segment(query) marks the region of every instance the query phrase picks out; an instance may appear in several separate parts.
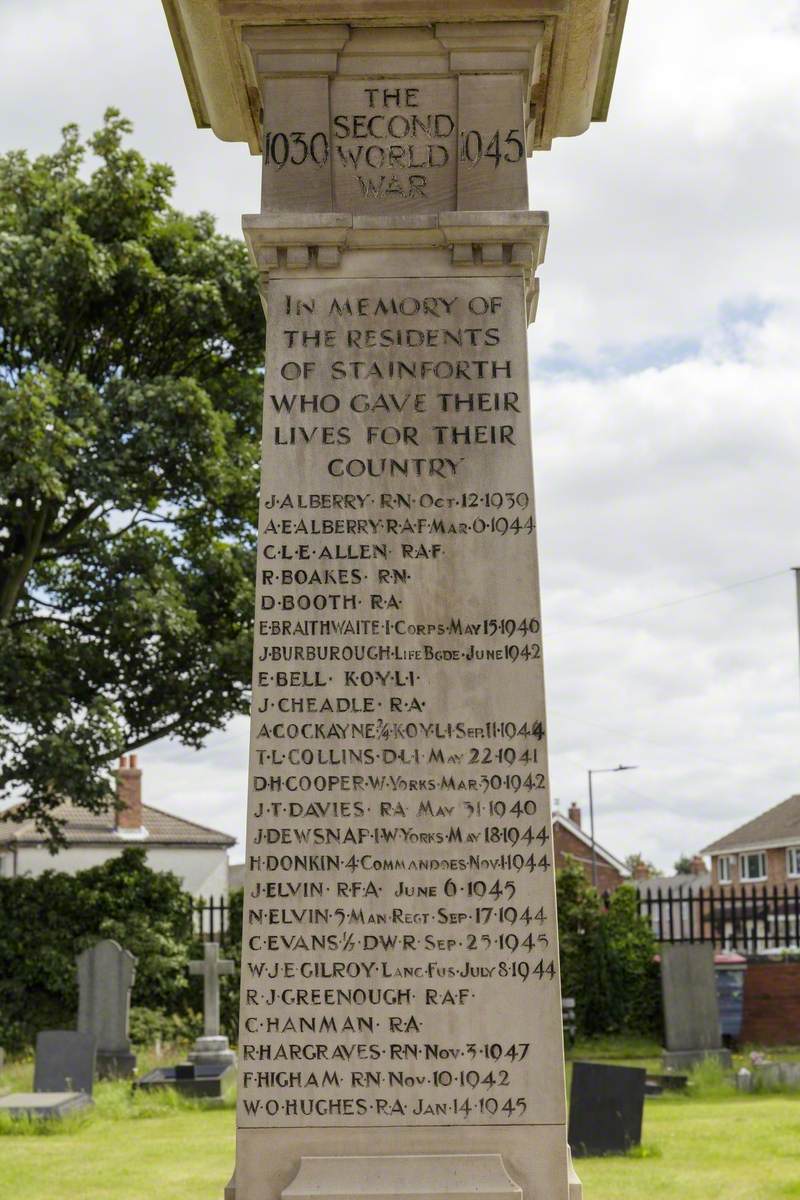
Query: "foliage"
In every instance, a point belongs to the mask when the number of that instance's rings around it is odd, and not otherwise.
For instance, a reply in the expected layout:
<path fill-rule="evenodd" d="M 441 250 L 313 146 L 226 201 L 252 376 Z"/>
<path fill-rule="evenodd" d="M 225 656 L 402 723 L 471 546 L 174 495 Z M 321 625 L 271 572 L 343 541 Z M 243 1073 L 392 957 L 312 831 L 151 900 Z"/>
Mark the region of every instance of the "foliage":
<path fill-rule="evenodd" d="M 658 968 L 654 961 L 655 945 L 649 923 L 639 914 L 637 892 L 627 885 L 613 892 L 606 910 L 596 889 L 589 883 L 581 866 L 569 860 L 557 877 L 562 993 L 575 999 L 578 1034 L 584 1036 L 623 1033 L 648 1035 L 660 1032 L 660 1008 Z"/>
<path fill-rule="evenodd" d="M 77 983 L 75 959 L 82 949 L 103 938 L 114 938 L 138 959 L 132 999 L 136 1005 L 179 1014 L 188 1008 L 187 964 L 192 946 L 191 902 L 174 874 L 150 870 L 142 847 L 131 847 L 102 865 L 70 875 L 49 871 L 38 877 L 0 878 L 0 1029 L 0 1042 L 10 1051 L 32 1044 L 40 1029 L 74 1027 L 77 1013 Z"/>
<path fill-rule="evenodd" d="M 692 870 L 693 860 L 691 856 L 687 855 L 681 855 L 676 861 L 673 866 L 674 874 L 690 874 Z"/>
<path fill-rule="evenodd" d="M 217 233 L 211 215 L 185 216 L 171 207 L 172 171 L 123 145 L 132 125 L 109 108 L 102 128 L 81 144 L 77 127 L 67 126 L 57 152 L 30 160 L 23 150 L 0 155 L 0 798 L 22 798 L 15 820 L 33 816 L 57 843 L 59 829 L 51 814 L 62 797 L 98 812 L 114 801 L 108 765 L 117 755 L 169 734 L 194 747 L 235 713 L 246 711 L 250 661 L 263 328 L 253 272 L 242 244 Z M 87 153 L 95 158 L 94 172 L 83 170 Z"/>
<path fill-rule="evenodd" d="M 658 876 L 659 872 L 657 867 L 643 856 L 640 852 L 635 852 L 626 856 L 624 861 L 627 868 L 634 874 L 638 869 L 643 868 L 647 871 L 647 878 Z"/>
<path fill-rule="evenodd" d="M 137 1006 L 132 1006 L 130 1013 L 129 1031 L 133 1045 L 139 1047 L 153 1047 L 158 1039 L 164 1045 L 173 1045 L 192 1042 L 203 1032 L 203 1014 L 190 1009 L 184 1012 L 166 1014 L 163 1010 Z"/>

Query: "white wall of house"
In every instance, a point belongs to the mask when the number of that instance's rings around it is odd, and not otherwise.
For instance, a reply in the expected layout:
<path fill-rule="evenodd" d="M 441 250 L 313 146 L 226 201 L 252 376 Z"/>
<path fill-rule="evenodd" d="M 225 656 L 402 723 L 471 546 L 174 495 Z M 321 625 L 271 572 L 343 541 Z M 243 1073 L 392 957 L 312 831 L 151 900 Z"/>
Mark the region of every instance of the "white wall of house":
<path fill-rule="evenodd" d="M 226 848 L 151 846 L 141 841 L 129 841 L 127 845 L 143 845 L 147 852 L 147 864 L 155 871 L 172 871 L 182 880 L 185 890 L 197 898 L 214 899 L 228 895 L 228 852 Z M 124 847 L 97 847 L 77 845 L 65 848 L 53 856 L 42 846 L 20 846 L 17 851 L 16 874 L 37 876 L 49 869 L 73 874 L 80 870 L 100 865 L 120 853 Z M 12 851 L 0 852 L 0 876 L 11 876 L 14 872 L 14 860 Z"/>

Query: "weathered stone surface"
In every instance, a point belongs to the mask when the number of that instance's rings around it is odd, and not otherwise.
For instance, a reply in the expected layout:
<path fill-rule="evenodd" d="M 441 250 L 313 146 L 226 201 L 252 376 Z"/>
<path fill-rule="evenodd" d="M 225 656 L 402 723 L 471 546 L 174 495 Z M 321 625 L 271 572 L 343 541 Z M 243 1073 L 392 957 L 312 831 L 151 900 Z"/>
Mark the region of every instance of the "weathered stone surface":
<path fill-rule="evenodd" d="M 91 1106 L 93 1102 L 90 1096 L 82 1092 L 43 1092 L 17 1093 L 0 1098 L 0 1112 L 15 1118 L 50 1119 L 60 1119 L 72 1113 Z"/>
<path fill-rule="evenodd" d="M 404 279 L 384 282 L 275 282 L 270 286 L 261 554 L 247 918 L 252 944 L 243 964 L 253 995 L 242 1016 L 266 1031 L 242 1042 L 259 1066 L 242 1070 L 242 1123 L 294 1124 L 299 1115 L 315 1124 L 523 1124 L 564 1121 L 563 1068 L 545 766 L 543 697 L 529 437 L 524 304 L 518 279 Z M 317 1018 L 311 1037 L 317 1058 L 295 1078 L 287 1050 L 310 1007 Z"/>
<path fill-rule="evenodd" d="M 166 5 L 193 101 L 223 137 L 243 137 L 263 152 L 262 211 L 244 222 L 268 320 L 242 975 L 237 1169 L 225 1194 L 243 1200 L 336 1196 L 527 1195 L 533 1200 L 578 1200 L 581 1191 L 568 1153 L 530 436 L 526 328 L 535 313 L 547 228 L 545 214 L 527 212 L 527 151 L 604 113 L 624 10 L 585 0 L 570 6 L 461 4 L 348 6 L 323 0 L 299 22 L 278 3 L 255 0 L 200 6 L 183 0 Z"/>
<path fill-rule="evenodd" d="M 499 1155 L 465 1155 L 434 1155 L 370 1157 L 303 1157 L 296 1177 L 283 1193 L 284 1200 L 335 1200 L 346 1197 L 351 1200 L 399 1200 L 423 1193 L 432 1200 L 439 1195 L 450 1200 L 472 1200 L 475 1196 L 488 1200 L 522 1200 L 522 1189 L 510 1179 Z"/>
<path fill-rule="evenodd" d="M 204 1035 L 196 1039 L 192 1051 L 187 1055 L 190 1063 L 215 1068 L 219 1074 L 236 1064 L 236 1056 L 229 1046 L 228 1038 L 220 1033 L 220 978 L 234 973 L 235 965 L 233 961 L 219 958 L 219 945 L 213 942 L 206 942 L 204 948 L 204 960 L 189 963 L 190 974 L 202 976 L 204 981 Z"/>
<path fill-rule="evenodd" d="M 95 1070 L 96 1044 L 94 1037 L 87 1033 L 71 1031 L 42 1031 L 37 1035 L 34 1075 L 34 1091 L 47 1093 L 71 1091 L 92 1094 Z"/>
<path fill-rule="evenodd" d="M 94 1038 L 97 1046 L 97 1066 L 100 1077 L 130 1077 L 135 1069 L 136 1057 L 131 1051 L 129 1031 L 130 996 L 135 976 L 136 958 L 113 940 L 106 939 L 84 950 L 77 958 L 79 994 L 78 1030 Z"/>
<path fill-rule="evenodd" d="M 578 1156 L 626 1153 L 631 1147 L 640 1145 L 645 1094 L 646 1072 L 643 1068 L 632 1068 L 606 1064 L 583 1062 L 573 1062 L 569 1114 L 568 1141 L 573 1155 Z"/>
<path fill-rule="evenodd" d="M 665 944 L 660 948 L 662 993 L 664 1016 L 666 1047 L 668 1051 L 693 1051 L 716 1050 L 722 1047 L 714 965 L 714 950 L 711 944 Z"/>

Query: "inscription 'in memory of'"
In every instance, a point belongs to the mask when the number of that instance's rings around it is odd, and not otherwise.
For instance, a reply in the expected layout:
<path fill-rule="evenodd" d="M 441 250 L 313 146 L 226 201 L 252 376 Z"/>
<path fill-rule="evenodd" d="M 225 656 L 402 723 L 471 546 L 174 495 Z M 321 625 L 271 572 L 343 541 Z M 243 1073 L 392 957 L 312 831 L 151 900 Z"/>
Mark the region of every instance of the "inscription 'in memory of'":
<path fill-rule="evenodd" d="M 496 278 L 291 283 L 270 283 L 259 553 L 241 1045 L 240 1120 L 244 1126 L 534 1124 L 562 1121 L 563 1088 L 558 1057 L 544 1051 L 561 1037 L 547 776 L 522 281 Z"/>

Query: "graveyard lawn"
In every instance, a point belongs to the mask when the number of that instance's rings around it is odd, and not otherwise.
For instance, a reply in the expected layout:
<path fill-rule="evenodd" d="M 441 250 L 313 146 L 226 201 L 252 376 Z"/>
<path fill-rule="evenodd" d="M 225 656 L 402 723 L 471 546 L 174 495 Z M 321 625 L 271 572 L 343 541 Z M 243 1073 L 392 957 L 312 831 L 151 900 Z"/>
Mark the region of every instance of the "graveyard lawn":
<path fill-rule="evenodd" d="M 132 1100 L 127 1084 L 97 1084 L 96 1109 L 46 1136 L 31 1136 L 30 1128 L 11 1133 L 6 1125 L 0 1138 L 0 1194 L 28 1200 L 140 1200 L 144 1197 L 168 1196 L 170 1200 L 219 1200 L 234 1159 L 234 1113 L 229 1100 L 225 1108 L 211 1109 L 169 1094 Z M 692 1098 L 666 1096 L 646 1102 L 642 1150 L 628 1156 L 582 1159 L 576 1163 L 587 1200 L 703 1200 L 722 1195 L 728 1200 L 800 1200 L 800 1098 L 798 1094 L 744 1096 L 711 1088 Z M 13 1067 L 0 1075 L 0 1090 L 29 1086 L 30 1068 Z"/>

